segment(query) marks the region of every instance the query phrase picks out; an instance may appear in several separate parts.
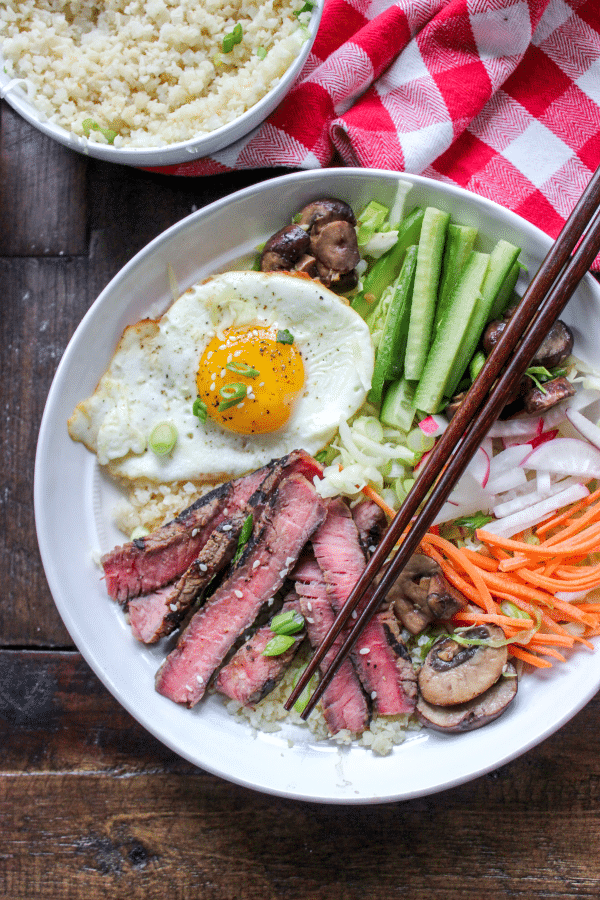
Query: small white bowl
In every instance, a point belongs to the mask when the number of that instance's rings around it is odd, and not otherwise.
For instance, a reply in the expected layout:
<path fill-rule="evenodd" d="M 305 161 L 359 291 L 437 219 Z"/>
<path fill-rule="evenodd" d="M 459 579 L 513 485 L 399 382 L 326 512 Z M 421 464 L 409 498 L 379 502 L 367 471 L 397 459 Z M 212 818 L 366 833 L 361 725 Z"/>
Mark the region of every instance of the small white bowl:
<path fill-rule="evenodd" d="M 323 9 L 323 0 L 316 0 L 308 28 L 309 36 L 302 46 L 299 54 L 277 84 L 259 101 L 235 120 L 213 131 L 188 140 L 161 147 L 120 147 L 89 141 L 85 138 L 74 134 L 44 118 L 28 98 L 25 90 L 3 71 L 3 58 L 0 51 L 0 98 L 4 98 L 12 108 L 43 134 L 76 151 L 103 160 L 138 167 L 160 167 L 174 165 L 208 156 L 232 144 L 249 133 L 266 119 L 283 100 L 299 76 L 311 50 L 318 30 Z M 12 86 L 5 90 L 12 81 Z"/>

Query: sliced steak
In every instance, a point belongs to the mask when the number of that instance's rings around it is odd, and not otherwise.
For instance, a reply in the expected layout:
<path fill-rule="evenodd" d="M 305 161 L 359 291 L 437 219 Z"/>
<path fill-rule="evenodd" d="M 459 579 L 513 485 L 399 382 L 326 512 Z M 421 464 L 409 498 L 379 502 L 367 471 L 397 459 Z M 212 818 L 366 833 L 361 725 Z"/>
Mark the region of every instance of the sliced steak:
<path fill-rule="evenodd" d="M 273 597 L 280 588 L 308 539 L 325 518 L 327 507 L 310 482 L 301 475 L 294 474 L 284 479 L 272 495 L 261 519 L 259 532 L 248 545 L 244 554 L 229 576 L 206 604 L 193 616 L 178 642 L 157 673 L 156 686 L 158 692 L 176 702 L 192 706 L 203 696 L 207 683 L 237 639 L 254 621 L 263 604 Z"/>
<path fill-rule="evenodd" d="M 331 502 L 326 520 L 313 536 L 312 543 L 315 555 L 323 574 L 331 603 L 336 614 L 340 611 L 365 567 L 366 563 L 356 527 L 349 506 L 339 497 Z M 351 658 L 363 686 L 374 702 L 376 711 L 382 715 L 394 715 L 411 711 L 414 705 L 404 691 L 404 667 L 398 664 L 398 657 L 389 644 L 382 622 L 375 615 L 362 631 L 351 651 Z M 357 608 L 358 614 L 369 600 L 366 594 Z"/>
<path fill-rule="evenodd" d="M 371 500 L 363 500 L 352 508 L 352 515 L 359 535 L 359 539 L 365 555 L 368 559 L 373 554 L 387 527 L 387 519 L 385 514 L 381 508 Z"/>
<path fill-rule="evenodd" d="M 218 691 L 246 706 L 254 706 L 268 695 L 280 681 L 294 657 L 306 634 L 304 628 L 293 635 L 294 642 L 287 651 L 276 656 L 264 656 L 263 652 L 268 644 L 275 636 L 268 624 L 256 631 L 254 635 L 242 645 L 229 662 L 219 672 L 214 685 Z M 295 593 L 290 592 L 279 613 L 300 612 L 299 599 Z"/>
<path fill-rule="evenodd" d="M 171 633 L 178 627 L 195 601 L 205 590 L 215 575 L 219 574 L 231 561 L 237 549 L 239 535 L 247 514 L 245 510 L 232 518 L 220 524 L 213 532 L 197 557 L 179 579 L 150 593 L 130 600 L 128 608 L 130 623 L 134 637 L 141 642 L 150 644 Z"/>
<path fill-rule="evenodd" d="M 346 729 L 354 733 L 361 733 L 369 726 L 370 714 L 368 704 L 351 661 L 347 658 L 337 670 L 330 683 L 325 689 L 321 698 L 321 705 L 327 725 L 331 733 L 335 735 L 340 731 Z M 327 589 L 322 572 L 312 552 L 306 550 L 294 572 L 295 587 L 300 600 L 300 608 L 305 620 L 310 643 L 315 650 L 320 646 L 334 621 L 335 616 L 327 594 Z M 337 652 L 341 643 L 338 638 L 324 658 L 322 668 L 327 669 Z"/>
<path fill-rule="evenodd" d="M 320 465 L 304 451 L 298 450 L 270 463 L 257 471 L 219 486 L 199 499 L 170 522 L 146 536 L 117 547 L 102 557 L 108 595 L 124 605 L 132 597 L 152 592 L 182 575 L 194 561 L 216 527 L 243 509 L 267 477 L 272 490 L 285 475 L 298 471 L 312 481 L 313 476 L 322 473 Z"/>

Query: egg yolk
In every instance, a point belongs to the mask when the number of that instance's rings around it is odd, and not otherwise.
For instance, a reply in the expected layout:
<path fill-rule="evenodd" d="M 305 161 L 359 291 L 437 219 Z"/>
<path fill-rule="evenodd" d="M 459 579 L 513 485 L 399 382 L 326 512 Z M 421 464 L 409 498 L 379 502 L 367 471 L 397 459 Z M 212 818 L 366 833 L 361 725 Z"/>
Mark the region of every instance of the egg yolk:
<path fill-rule="evenodd" d="M 225 429 L 241 434 L 253 434 L 273 432 L 282 427 L 289 419 L 294 402 L 304 383 L 304 369 L 301 355 L 292 342 L 289 332 L 270 326 L 253 325 L 241 328 L 229 328 L 209 342 L 201 358 L 197 374 L 198 396 L 206 403 L 208 415 Z"/>

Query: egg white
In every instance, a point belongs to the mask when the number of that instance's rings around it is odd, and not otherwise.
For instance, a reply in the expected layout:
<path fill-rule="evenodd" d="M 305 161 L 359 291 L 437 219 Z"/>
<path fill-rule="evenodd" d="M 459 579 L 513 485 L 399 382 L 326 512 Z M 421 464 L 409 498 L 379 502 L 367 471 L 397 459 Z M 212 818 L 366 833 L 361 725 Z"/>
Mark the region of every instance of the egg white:
<path fill-rule="evenodd" d="M 370 386 L 375 356 L 367 325 L 341 298 L 315 281 L 287 274 L 243 271 L 219 274 L 187 290 L 158 321 L 144 320 L 126 328 L 109 366 L 91 397 L 79 403 L 68 423 L 72 439 L 83 442 L 114 475 L 127 480 L 146 479 L 156 482 L 200 481 L 210 482 L 238 476 L 299 447 L 314 455 L 333 438 L 340 421 L 348 419 L 363 405 Z M 241 436 L 223 429 L 209 418 L 203 425 L 191 412 L 197 394 L 196 377 L 200 357 L 211 338 L 230 327 L 258 322 L 290 330 L 302 356 L 306 380 L 287 423 L 274 433 Z M 148 447 L 148 437 L 156 424 L 167 421 L 177 428 L 178 440 L 171 453 L 160 458 Z"/>

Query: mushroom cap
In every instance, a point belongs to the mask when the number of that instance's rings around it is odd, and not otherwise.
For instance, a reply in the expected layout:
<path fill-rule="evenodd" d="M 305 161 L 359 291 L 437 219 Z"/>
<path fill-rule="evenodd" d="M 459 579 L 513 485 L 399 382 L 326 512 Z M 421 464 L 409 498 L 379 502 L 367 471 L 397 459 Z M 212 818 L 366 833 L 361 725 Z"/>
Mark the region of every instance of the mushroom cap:
<path fill-rule="evenodd" d="M 482 694 L 498 680 L 507 662 L 508 654 L 506 646 L 494 647 L 477 645 L 464 646 L 456 642 L 451 635 L 437 641 L 430 650 L 419 672 L 418 681 L 420 692 L 425 701 L 436 706 L 451 706 L 467 702 Z M 461 633 L 461 637 L 478 640 L 503 640 L 504 635 L 501 629 L 492 625 L 480 625 Z"/>
<path fill-rule="evenodd" d="M 421 696 L 417 702 L 416 713 L 421 724 L 441 732 L 450 733 L 458 733 L 477 729 L 496 719 L 506 710 L 517 694 L 518 682 L 513 664 L 508 662 L 503 673 L 506 677 L 502 677 L 484 693 L 468 702 L 449 707 L 431 705 Z"/>
<path fill-rule="evenodd" d="M 265 244 L 262 252 L 260 264 L 262 271 L 291 270 L 296 262 L 306 253 L 310 244 L 310 239 L 305 230 L 295 224 L 284 227 L 269 238 Z"/>

